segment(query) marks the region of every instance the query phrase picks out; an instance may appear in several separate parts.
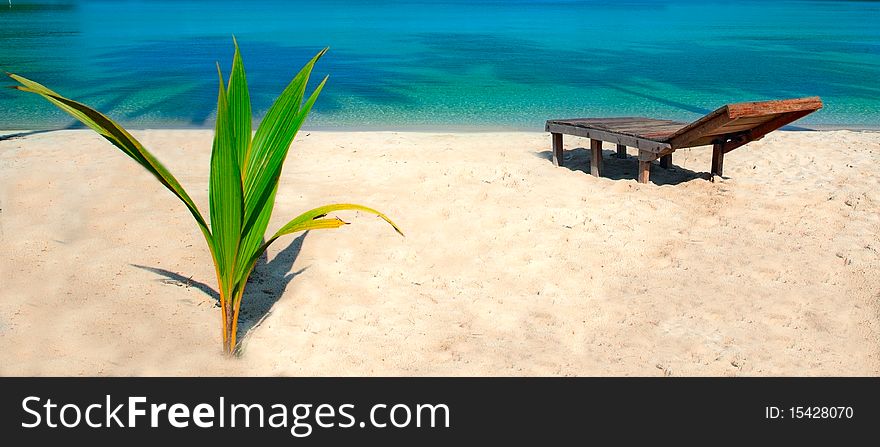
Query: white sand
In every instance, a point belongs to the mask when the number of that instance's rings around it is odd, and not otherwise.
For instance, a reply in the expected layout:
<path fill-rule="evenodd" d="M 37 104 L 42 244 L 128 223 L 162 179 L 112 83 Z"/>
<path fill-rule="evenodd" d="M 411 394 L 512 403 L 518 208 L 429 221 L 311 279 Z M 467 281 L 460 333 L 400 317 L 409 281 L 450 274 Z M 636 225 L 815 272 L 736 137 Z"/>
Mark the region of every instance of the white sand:
<path fill-rule="evenodd" d="M 0 375 L 878 375 L 880 366 L 880 132 L 779 132 L 727 154 L 724 179 L 705 180 L 711 149 L 677 151 L 670 172 L 655 166 L 649 186 L 635 183 L 636 161 L 614 159 L 606 146 L 606 179 L 588 176 L 587 140 L 566 138 L 570 168 L 555 168 L 549 160 L 549 135 L 541 133 L 300 133 L 286 166 L 270 231 L 305 209 L 331 202 L 357 202 L 388 212 L 408 234 L 403 239 L 374 216 L 341 213 L 352 225 L 336 231 L 311 232 L 304 239 L 284 238 L 269 250 L 269 265 L 259 267 L 246 299 L 242 325 L 249 328 L 266 308 L 270 314 L 247 336 L 242 357 L 228 360 L 220 352 L 220 315 L 211 297 L 195 286 L 197 281 L 215 288 L 214 270 L 203 239 L 183 206 L 147 173 L 104 140 L 87 131 L 60 131 L 0 140 Z M 207 185 L 211 131 L 150 130 L 134 132 L 178 177 L 207 214 Z M 192 281 L 176 281 L 133 265 L 165 270 Z"/>

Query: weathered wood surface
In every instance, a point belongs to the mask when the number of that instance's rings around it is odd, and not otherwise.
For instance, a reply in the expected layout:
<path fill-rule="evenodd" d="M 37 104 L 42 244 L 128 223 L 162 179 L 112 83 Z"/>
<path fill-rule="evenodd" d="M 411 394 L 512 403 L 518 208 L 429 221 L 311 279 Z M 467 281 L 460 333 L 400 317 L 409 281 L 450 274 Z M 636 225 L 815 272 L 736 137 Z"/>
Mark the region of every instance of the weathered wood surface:
<path fill-rule="evenodd" d="M 650 171 L 652 162 L 639 160 L 638 165 L 638 182 L 645 184 L 649 182 L 650 176 Z"/>
<path fill-rule="evenodd" d="M 559 133 L 599 140 L 650 151 L 658 153 L 664 150 L 672 149 L 668 143 L 666 143 L 616 132 L 610 130 L 586 127 L 582 124 L 576 125 L 566 124 L 561 120 L 548 121 L 545 127 L 546 131 L 553 133 Z"/>
<path fill-rule="evenodd" d="M 617 157 L 626 159 L 626 146 L 637 148 L 639 152 L 639 182 L 647 183 L 650 172 L 650 162 L 659 158 L 662 167 L 667 168 L 671 165 L 671 155 L 676 149 L 708 145 L 713 145 L 712 174 L 722 175 L 724 154 L 734 149 L 763 137 L 767 134 L 822 108 L 823 104 L 819 97 L 740 103 L 726 105 L 689 124 L 675 121 L 639 117 L 587 118 L 548 120 L 544 129 L 553 134 L 554 163 L 562 164 L 561 134 L 591 138 L 591 173 L 597 177 L 601 169 L 601 142 L 606 141 L 617 144 Z"/>
<path fill-rule="evenodd" d="M 563 137 L 561 133 L 552 133 L 552 156 L 553 162 L 555 166 L 564 166 L 563 153 Z"/>
<path fill-rule="evenodd" d="M 723 169 L 724 147 L 723 143 L 717 143 L 713 145 L 713 152 L 711 164 L 711 174 L 721 176 L 723 175 Z"/>
<path fill-rule="evenodd" d="M 596 177 L 599 177 L 602 169 L 602 140 L 591 139 L 591 174 Z"/>
<path fill-rule="evenodd" d="M 809 110 L 815 111 L 822 108 L 823 104 L 819 96 L 792 99 L 737 103 L 726 106 L 728 110 L 728 115 L 732 118 L 763 116 L 770 114 L 777 114 L 797 112 Z"/>
<path fill-rule="evenodd" d="M 767 134 L 775 130 L 791 123 L 815 111 L 816 110 L 806 110 L 804 111 L 787 113 L 778 115 L 767 121 L 748 130 L 745 141 L 741 144 L 730 148 L 730 150 L 750 141 L 755 141 L 761 139 Z"/>
<path fill-rule="evenodd" d="M 795 99 L 739 103 L 726 105 L 675 132 L 666 140 L 675 148 L 691 147 L 712 144 L 716 141 L 724 141 L 740 134 L 749 134 L 753 129 L 762 128 L 762 136 L 821 108 L 822 104 L 821 99 L 817 97 Z M 748 136 L 748 140 L 752 141 L 758 138 Z"/>
<path fill-rule="evenodd" d="M 740 103 L 726 105 L 689 124 L 675 121 L 641 117 L 587 118 L 548 120 L 544 129 L 549 131 L 587 137 L 652 151 L 659 153 L 665 150 L 711 144 L 716 140 L 723 140 L 727 137 L 749 132 L 759 127 L 763 135 L 776 128 L 768 130 L 766 125 L 781 127 L 822 107 L 822 101 L 817 97 L 795 99 Z"/>
<path fill-rule="evenodd" d="M 656 152 L 671 147 L 663 141 L 669 135 L 686 125 L 680 122 L 639 117 L 625 117 L 621 118 L 592 118 L 548 121 L 546 128 L 552 132 L 551 128 L 561 129 L 565 133 L 592 138 L 641 149 L 652 150 Z"/>

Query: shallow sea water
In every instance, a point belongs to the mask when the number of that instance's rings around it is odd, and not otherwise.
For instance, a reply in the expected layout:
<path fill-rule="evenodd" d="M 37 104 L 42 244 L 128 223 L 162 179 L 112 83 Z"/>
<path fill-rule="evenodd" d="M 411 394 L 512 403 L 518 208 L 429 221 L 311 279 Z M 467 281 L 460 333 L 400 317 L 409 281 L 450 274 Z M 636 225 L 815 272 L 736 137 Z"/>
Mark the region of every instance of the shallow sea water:
<path fill-rule="evenodd" d="M 25 75 L 69 96 L 94 106 L 132 127 L 211 127 L 216 103 L 216 60 L 228 71 L 231 59 L 233 33 L 241 45 L 257 119 L 305 61 L 325 45 L 331 49 L 315 68 L 313 84 L 326 73 L 331 77 L 308 122 L 310 128 L 373 129 L 502 129 L 542 130 L 545 119 L 581 116 L 640 115 L 689 121 L 727 102 L 820 95 L 827 107 L 797 125 L 880 128 L 880 1 L 563 1 L 460 0 L 405 2 L 401 1 L 231 1 L 227 0 L 79 1 L 12 1 L 12 7 L 0 6 L 0 69 Z M 0 93 L 0 129 L 39 129 L 71 126 L 72 120 L 37 98 L 4 88 Z"/>

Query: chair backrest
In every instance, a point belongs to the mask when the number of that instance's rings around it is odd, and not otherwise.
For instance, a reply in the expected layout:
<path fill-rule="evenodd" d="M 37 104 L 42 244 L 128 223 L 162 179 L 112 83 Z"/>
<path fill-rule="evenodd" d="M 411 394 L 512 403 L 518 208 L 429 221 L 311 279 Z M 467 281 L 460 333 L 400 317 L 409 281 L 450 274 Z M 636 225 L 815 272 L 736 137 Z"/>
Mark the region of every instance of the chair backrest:
<path fill-rule="evenodd" d="M 738 138 L 754 141 L 773 131 L 815 111 L 821 109 L 823 105 L 819 97 L 802 98 L 756 102 L 747 102 L 726 105 L 671 134 L 666 140 L 674 148 L 691 147 L 723 142 L 729 139 Z"/>

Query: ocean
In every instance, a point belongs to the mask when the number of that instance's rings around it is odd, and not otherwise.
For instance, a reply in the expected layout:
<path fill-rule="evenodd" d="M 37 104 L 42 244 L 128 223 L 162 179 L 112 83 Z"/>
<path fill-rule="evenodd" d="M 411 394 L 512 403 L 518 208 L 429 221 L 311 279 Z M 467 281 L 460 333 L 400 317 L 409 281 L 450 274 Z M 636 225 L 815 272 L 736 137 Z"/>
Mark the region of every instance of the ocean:
<path fill-rule="evenodd" d="M 241 1 L 219 0 L 83 1 L 14 1 L 0 5 L 0 69 L 30 77 L 65 95 L 96 107 L 125 125 L 137 128 L 212 126 L 216 103 L 217 81 L 215 61 L 228 73 L 233 50 L 233 34 L 241 45 L 256 120 L 302 65 L 323 46 L 331 49 L 315 68 L 313 83 L 329 73 L 329 81 L 305 127 L 315 129 L 489 129 L 542 130 L 545 119 L 602 116 L 645 116 L 689 121 L 725 103 L 819 95 L 826 107 L 796 124 L 817 128 L 880 128 L 880 1 L 724 1 L 700 0 L 620 1 L 511 0 L 377 1 Z M 51 129 L 71 126 L 73 120 L 33 95 L 0 89 L 0 129 Z"/>

